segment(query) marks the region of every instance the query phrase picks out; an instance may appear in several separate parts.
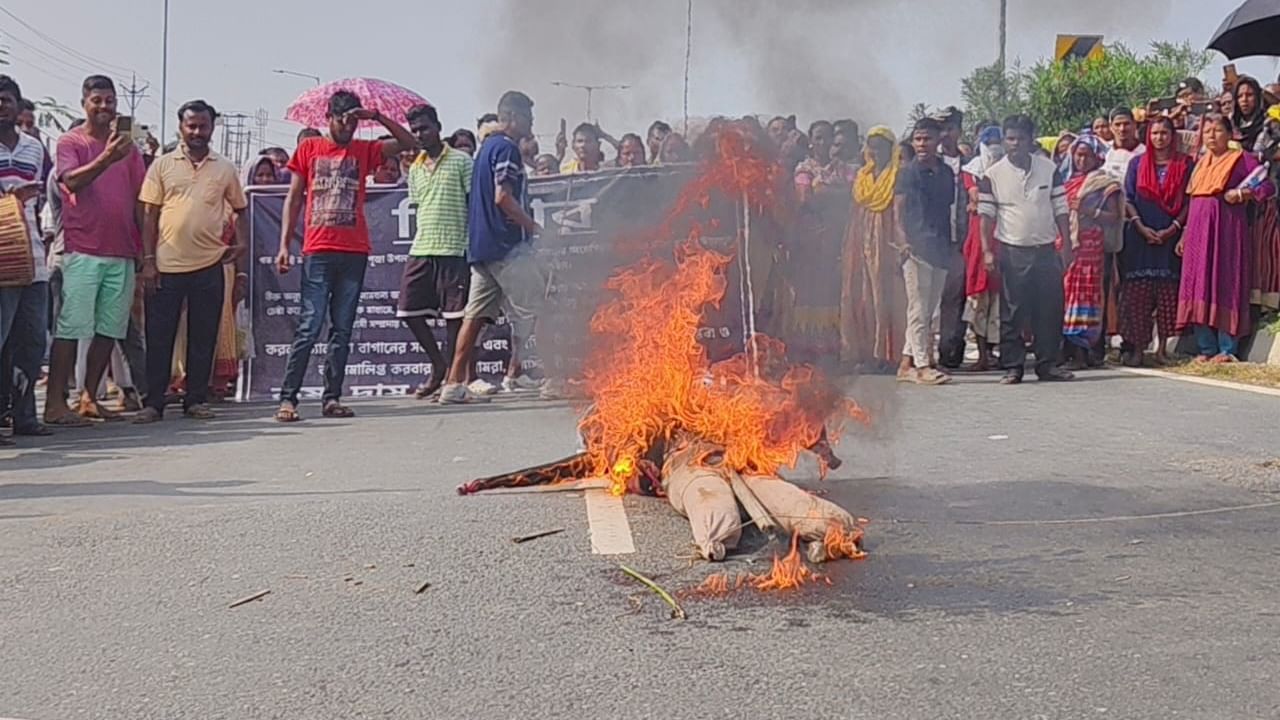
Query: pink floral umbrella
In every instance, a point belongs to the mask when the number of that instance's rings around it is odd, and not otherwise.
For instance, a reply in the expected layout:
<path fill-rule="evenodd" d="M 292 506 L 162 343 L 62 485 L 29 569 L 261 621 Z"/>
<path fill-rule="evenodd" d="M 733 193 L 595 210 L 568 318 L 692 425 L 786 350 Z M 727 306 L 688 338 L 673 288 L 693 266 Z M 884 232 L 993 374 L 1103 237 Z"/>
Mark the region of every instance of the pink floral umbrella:
<path fill-rule="evenodd" d="M 331 82 L 311 89 L 299 96 L 288 108 L 285 115 L 286 119 L 314 128 L 323 128 L 327 126 L 326 112 L 330 95 L 339 90 L 348 90 L 359 96 L 365 109 L 374 109 L 402 123 L 407 122 L 406 113 L 412 107 L 429 103 L 419 95 L 401 86 L 382 80 L 370 78 L 349 78 Z M 365 122 L 366 127 L 375 123 Z"/>

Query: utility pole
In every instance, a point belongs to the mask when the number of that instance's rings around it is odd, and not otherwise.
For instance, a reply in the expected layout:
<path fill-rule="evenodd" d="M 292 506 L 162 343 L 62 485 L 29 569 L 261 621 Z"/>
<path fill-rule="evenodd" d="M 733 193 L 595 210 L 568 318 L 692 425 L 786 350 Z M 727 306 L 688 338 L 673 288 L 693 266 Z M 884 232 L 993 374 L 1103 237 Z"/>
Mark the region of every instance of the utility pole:
<path fill-rule="evenodd" d="M 247 128 L 248 115 L 243 113 L 227 113 L 220 117 L 222 132 L 221 154 L 239 165 L 248 160 L 252 136 L 252 132 Z"/>
<path fill-rule="evenodd" d="M 999 47 L 998 64 L 1002 74 L 1005 70 L 1007 57 L 1007 22 L 1008 0 L 1000 0 L 999 35 Z"/>
<path fill-rule="evenodd" d="M 149 88 L 149 84 L 145 83 L 139 88 L 136 73 L 132 74 L 130 85 L 124 88 L 122 93 L 130 110 L 130 115 L 136 117 L 138 107 L 143 99 L 150 95 L 146 92 Z M 167 112 L 167 110 L 162 110 L 162 112 Z"/>
<path fill-rule="evenodd" d="M 577 84 L 559 81 L 553 81 L 551 84 L 558 87 L 565 87 L 584 90 L 586 93 L 586 121 L 589 123 L 593 122 L 593 93 L 597 90 L 611 90 L 624 91 L 630 89 L 629 85 L 622 84 L 602 85 L 595 85 Z"/>
<path fill-rule="evenodd" d="M 260 106 L 255 113 L 255 120 L 258 131 L 259 145 L 259 150 L 268 146 L 267 135 L 267 127 L 269 119 L 268 111 Z"/>
<path fill-rule="evenodd" d="M 163 0 L 162 59 L 162 76 L 160 104 L 161 108 L 160 133 L 159 140 L 162 148 L 168 142 L 167 133 L 167 121 L 168 117 L 167 100 L 168 58 L 169 26 L 169 0 Z"/>

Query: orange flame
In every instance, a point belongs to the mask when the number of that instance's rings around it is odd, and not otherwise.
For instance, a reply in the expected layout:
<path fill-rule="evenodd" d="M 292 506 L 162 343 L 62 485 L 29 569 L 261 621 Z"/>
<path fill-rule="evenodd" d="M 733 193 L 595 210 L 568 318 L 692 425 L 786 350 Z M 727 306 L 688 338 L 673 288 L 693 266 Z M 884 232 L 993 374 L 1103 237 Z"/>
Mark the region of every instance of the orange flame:
<path fill-rule="evenodd" d="M 784 591 L 796 589 L 809 582 L 825 581 L 830 585 L 830 580 L 823 575 L 812 570 L 800 555 L 799 548 L 799 536 L 793 534 L 789 553 L 783 558 L 774 557 L 771 571 L 764 575 L 754 575 L 748 578 L 753 588 L 762 591 Z"/>
<path fill-rule="evenodd" d="M 828 560 L 833 560 L 841 558 L 862 559 L 866 557 L 866 553 L 861 548 L 861 542 L 864 536 L 864 531 L 860 528 L 846 530 L 840 522 L 833 520 L 828 526 L 823 542 Z"/>
<path fill-rule="evenodd" d="M 670 247 L 671 238 L 682 237 L 674 246 L 674 262 L 650 256 L 617 271 L 605 285 L 616 296 L 597 310 L 590 325 L 596 343 L 584 373 L 585 387 L 594 405 L 580 426 L 595 473 L 610 478 L 614 494 L 624 494 L 638 462 L 656 445 L 682 430 L 724 448 L 724 465 L 736 471 L 771 475 L 781 467 L 794 465 L 802 451 L 813 446 L 836 413 L 860 418 L 861 410 L 832 391 L 814 367 L 785 365 L 783 344 L 760 335 L 752 339 L 751 352 L 714 365 L 697 339 L 705 308 L 718 306 L 726 291 L 725 271 L 733 257 L 706 246 L 718 225 L 705 219 L 713 199 L 743 200 L 754 209 L 772 207 L 781 171 L 742 131 L 730 127 L 718 134 L 716 157 L 706 162 L 698 176 L 687 185 L 651 239 L 650 248 Z"/>

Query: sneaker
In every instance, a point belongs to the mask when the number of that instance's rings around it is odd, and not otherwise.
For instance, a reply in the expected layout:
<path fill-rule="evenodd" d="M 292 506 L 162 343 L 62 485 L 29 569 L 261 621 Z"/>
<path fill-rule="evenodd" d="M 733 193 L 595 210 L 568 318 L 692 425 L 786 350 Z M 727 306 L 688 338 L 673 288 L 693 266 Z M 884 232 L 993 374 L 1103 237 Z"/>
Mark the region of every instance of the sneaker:
<path fill-rule="evenodd" d="M 540 400 L 562 400 L 568 397 L 564 383 L 547 381 L 542 386 L 539 394 Z"/>
<path fill-rule="evenodd" d="M 446 384 L 441 390 L 439 398 L 439 403 L 443 405 L 472 404 L 487 403 L 491 401 L 489 397 L 476 394 L 466 385 L 460 384 Z"/>
<path fill-rule="evenodd" d="M 491 396 L 496 394 L 500 391 L 500 387 L 480 378 L 477 379 L 467 386 L 470 392 L 479 396 Z"/>
<path fill-rule="evenodd" d="M 540 390 L 544 385 L 544 381 L 536 380 L 526 375 L 522 375 L 515 378 L 508 377 L 504 377 L 502 383 L 502 392 L 507 393 Z"/>

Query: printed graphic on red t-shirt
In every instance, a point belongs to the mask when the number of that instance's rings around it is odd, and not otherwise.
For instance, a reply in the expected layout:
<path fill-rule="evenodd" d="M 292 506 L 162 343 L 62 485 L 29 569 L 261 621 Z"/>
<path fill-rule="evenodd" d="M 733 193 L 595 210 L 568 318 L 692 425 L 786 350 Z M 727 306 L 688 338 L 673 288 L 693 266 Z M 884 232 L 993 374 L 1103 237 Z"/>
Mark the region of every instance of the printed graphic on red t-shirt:
<path fill-rule="evenodd" d="M 381 161 L 383 144 L 375 141 L 353 140 L 346 145 L 339 145 L 327 138 L 312 138 L 304 141 L 297 149 L 288 166 L 291 172 L 306 179 L 307 195 L 305 226 L 303 236 L 303 252 L 307 255 L 324 252 L 369 254 L 370 248 L 365 212 L 365 179 Z"/>
<path fill-rule="evenodd" d="M 316 157 L 311 178 L 310 203 L 310 224 L 319 227 L 352 228 L 357 227 L 357 196 L 364 183 L 360 176 L 358 163 L 354 157 Z"/>

